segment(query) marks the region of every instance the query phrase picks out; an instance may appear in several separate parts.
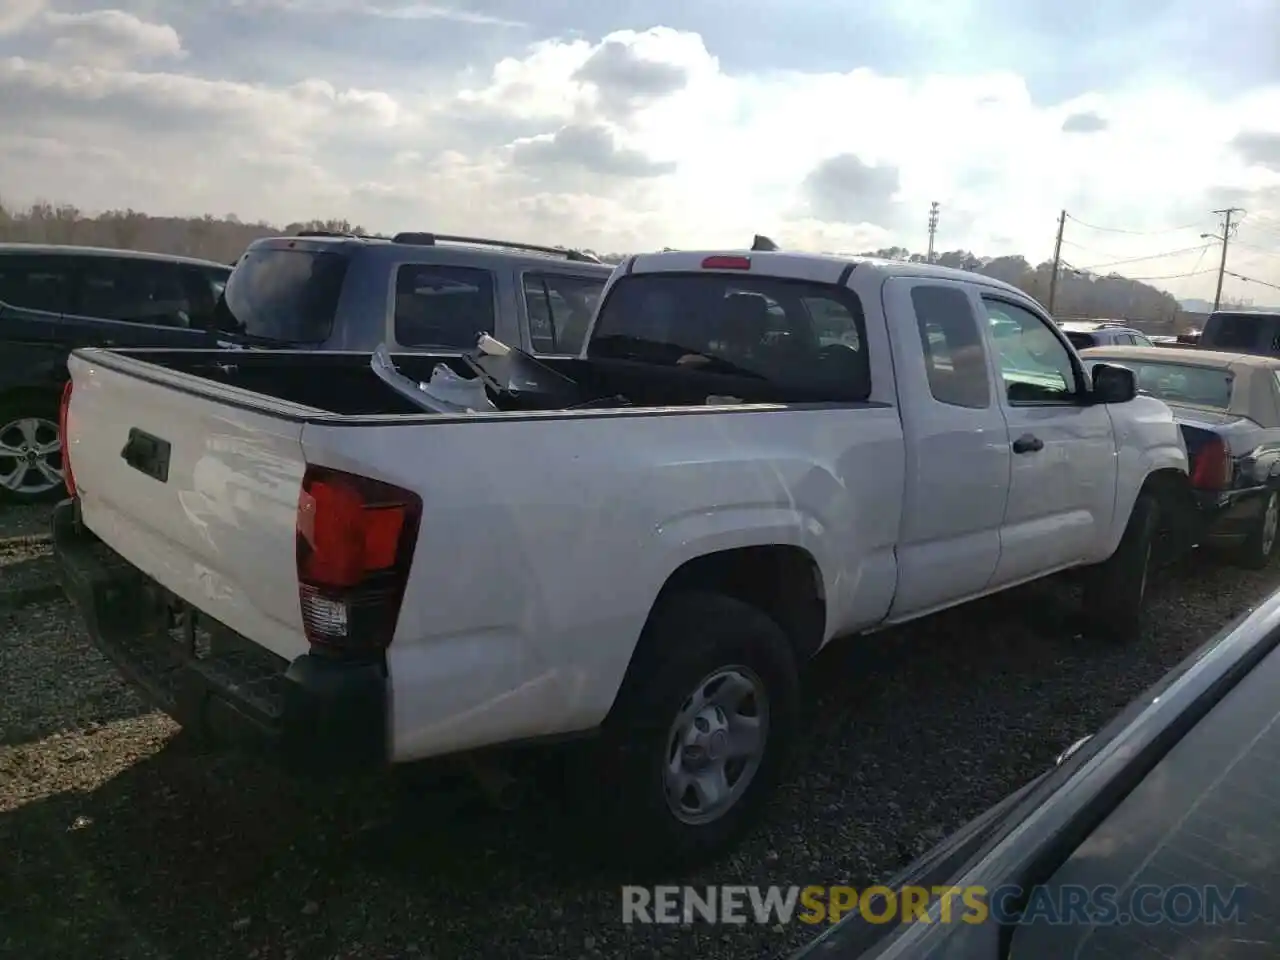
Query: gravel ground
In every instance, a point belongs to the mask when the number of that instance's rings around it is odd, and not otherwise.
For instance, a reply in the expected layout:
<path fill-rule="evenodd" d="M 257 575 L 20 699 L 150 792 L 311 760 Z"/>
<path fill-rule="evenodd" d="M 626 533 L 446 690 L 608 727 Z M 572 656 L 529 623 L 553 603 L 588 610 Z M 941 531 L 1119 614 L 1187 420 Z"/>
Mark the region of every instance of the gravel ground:
<path fill-rule="evenodd" d="M 455 791 L 426 791 L 410 776 L 323 788 L 290 781 L 249 759 L 200 753 L 167 719 L 147 711 L 88 646 L 73 614 L 61 601 L 0 614 L 0 955 L 34 960 L 81 957 L 267 960 L 351 957 L 632 957 L 767 958 L 797 947 L 814 929 L 623 927 L 617 877 L 576 866 L 574 821 L 551 795 L 514 815 L 489 814 Z M 1057 587 L 1037 587 L 828 651 L 812 673 L 809 713 L 792 774 L 759 831 L 734 855 L 687 880 L 692 883 L 863 884 L 884 878 L 908 859 L 1045 767 L 1062 747 L 1099 726 L 1231 618 L 1275 588 L 1280 572 L 1245 573 L 1196 561 L 1153 586 L 1153 631 L 1128 647 L 1100 647 L 1079 639 L 1069 625 L 1070 598 Z"/>
<path fill-rule="evenodd" d="M 51 506 L 47 504 L 17 507 L 0 503 L 0 539 L 22 536 L 43 535 L 48 533 L 49 519 Z"/>

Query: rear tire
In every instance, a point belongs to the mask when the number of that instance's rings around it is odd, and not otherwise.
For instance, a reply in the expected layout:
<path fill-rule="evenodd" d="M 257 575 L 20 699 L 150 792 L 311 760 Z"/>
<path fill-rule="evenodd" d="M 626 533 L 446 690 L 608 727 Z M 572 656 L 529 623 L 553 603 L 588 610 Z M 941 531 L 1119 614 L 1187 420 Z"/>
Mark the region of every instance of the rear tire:
<path fill-rule="evenodd" d="M 1123 642 L 1137 639 L 1143 627 L 1147 586 L 1151 562 L 1152 549 L 1159 523 L 1160 505 L 1152 494 L 1143 491 L 1136 500 L 1128 523 L 1117 548 L 1110 558 L 1088 571 L 1083 593 L 1084 614 L 1090 633 L 1110 641 Z"/>
<path fill-rule="evenodd" d="M 756 819 L 779 778 L 796 725 L 800 686 L 795 655 L 786 634 L 770 617 L 746 603 L 720 594 L 689 592 L 662 599 L 652 613 L 633 662 L 604 727 L 600 768 L 604 780 L 598 799 L 605 805 L 605 843 L 627 866 L 649 868 L 689 866 L 708 859 L 729 847 Z"/>
<path fill-rule="evenodd" d="M 1261 514 L 1233 558 L 1238 565 L 1247 569 L 1258 570 L 1266 568 L 1274 558 L 1280 523 L 1280 494 L 1273 490 L 1268 492 L 1264 500 Z"/>
<path fill-rule="evenodd" d="M 65 496 L 65 486 L 62 477 L 62 454 L 59 430 L 59 414 L 57 404 L 38 394 L 23 394 L 0 400 L 0 502 L 19 505 L 51 502 Z"/>

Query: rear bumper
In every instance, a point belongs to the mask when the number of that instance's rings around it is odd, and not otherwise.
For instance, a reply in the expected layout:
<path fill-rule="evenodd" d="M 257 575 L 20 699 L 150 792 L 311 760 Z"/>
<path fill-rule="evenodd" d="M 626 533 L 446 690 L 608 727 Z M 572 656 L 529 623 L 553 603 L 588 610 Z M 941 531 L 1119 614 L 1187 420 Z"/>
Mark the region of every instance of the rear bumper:
<path fill-rule="evenodd" d="M 1196 495 L 1201 521 L 1202 541 L 1213 546 L 1233 547 L 1242 544 L 1257 523 L 1264 509 L 1266 488 L 1253 488 L 1248 490 L 1228 491 L 1223 493 L 1198 491 Z"/>
<path fill-rule="evenodd" d="M 82 616 L 93 643 L 148 700 L 185 727 L 214 742 L 265 751 L 289 768 L 310 774 L 349 773 L 388 763 L 388 685 L 382 664 L 346 662 L 310 653 L 289 662 L 208 620 L 136 569 L 81 525 L 75 500 L 67 500 L 55 507 L 51 523 L 56 558 L 64 591 Z"/>

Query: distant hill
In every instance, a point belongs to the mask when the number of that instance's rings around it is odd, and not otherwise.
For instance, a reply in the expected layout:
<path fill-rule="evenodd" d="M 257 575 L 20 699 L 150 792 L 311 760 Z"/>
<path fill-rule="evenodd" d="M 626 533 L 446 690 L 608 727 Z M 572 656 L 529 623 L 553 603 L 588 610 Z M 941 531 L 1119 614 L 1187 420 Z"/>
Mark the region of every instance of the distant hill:
<path fill-rule="evenodd" d="M 1280 306 L 1272 305 L 1238 304 L 1227 301 L 1222 304 L 1222 309 L 1231 309 L 1250 312 L 1280 313 Z M 1189 299 L 1180 301 L 1182 307 L 1185 311 L 1197 313 L 1212 313 L 1213 305 L 1211 301 L 1199 299 Z"/>
<path fill-rule="evenodd" d="M 1168 292 L 1142 282 L 1129 279 L 1118 274 L 1098 275 L 1082 271 L 1064 270 L 1058 276 L 1054 307 L 1055 315 L 1083 318 L 1101 318 L 1174 323 L 1182 310 L 1178 301 Z M 935 264 L 975 272 L 1012 284 L 1047 305 L 1053 270 L 1051 260 L 1033 266 L 1024 256 L 981 257 L 964 249 L 935 254 Z M 926 257 L 898 246 L 869 252 L 864 255 L 923 263 Z"/>
<path fill-rule="evenodd" d="M 0 241 L 90 245 L 178 254 L 225 262 L 235 261 L 252 241 L 265 236 L 293 234 L 302 229 L 368 233 L 362 226 L 343 220 L 312 220 L 279 226 L 264 222 L 246 223 L 234 216 L 155 217 L 133 210 L 112 210 L 90 217 L 72 205 L 41 202 L 21 211 L 0 207 Z M 1165 291 L 1114 273 L 1105 276 L 1066 270 L 1059 274 L 1054 307 L 1059 316 L 1110 318 L 1172 323 L 1186 307 Z M 1053 266 L 1047 261 L 1034 266 L 1022 256 L 983 257 L 963 249 L 937 254 L 936 263 L 982 274 L 1014 284 L 1043 303 L 1047 302 Z M 897 246 L 865 253 L 880 258 L 924 262 L 925 256 Z M 604 262 L 618 263 L 626 254 L 599 253 Z M 555 238 L 533 238 L 553 242 Z"/>

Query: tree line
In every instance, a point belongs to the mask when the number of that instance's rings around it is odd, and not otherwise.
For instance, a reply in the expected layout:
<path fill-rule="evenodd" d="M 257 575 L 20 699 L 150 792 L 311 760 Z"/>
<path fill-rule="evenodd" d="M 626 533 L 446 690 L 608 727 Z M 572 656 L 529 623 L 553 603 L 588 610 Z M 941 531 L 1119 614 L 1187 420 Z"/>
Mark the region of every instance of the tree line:
<path fill-rule="evenodd" d="M 0 203 L 0 242 L 85 245 L 183 255 L 227 263 L 235 262 L 251 242 L 263 237 L 295 234 L 306 229 L 380 236 L 346 220 L 332 219 L 300 221 L 280 226 L 261 221 L 245 222 L 234 215 L 189 217 L 152 216 L 130 209 L 88 215 L 73 205 L 38 202 L 23 210 L 11 209 Z M 1178 301 L 1170 294 L 1146 283 L 1114 274 L 1102 275 L 1073 271 L 1059 272 L 1054 308 L 1058 316 L 1109 318 L 1165 323 L 1175 322 L 1181 313 Z M 963 249 L 935 254 L 935 263 L 981 274 L 1008 282 L 1046 304 L 1048 300 L 1052 263 L 1047 261 L 1034 266 L 1023 256 L 982 257 Z M 924 263 L 925 256 L 896 246 L 866 252 L 862 255 Z M 604 262 L 619 263 L 627 254 L 596 253 Z"/>

